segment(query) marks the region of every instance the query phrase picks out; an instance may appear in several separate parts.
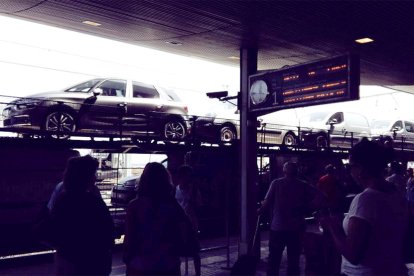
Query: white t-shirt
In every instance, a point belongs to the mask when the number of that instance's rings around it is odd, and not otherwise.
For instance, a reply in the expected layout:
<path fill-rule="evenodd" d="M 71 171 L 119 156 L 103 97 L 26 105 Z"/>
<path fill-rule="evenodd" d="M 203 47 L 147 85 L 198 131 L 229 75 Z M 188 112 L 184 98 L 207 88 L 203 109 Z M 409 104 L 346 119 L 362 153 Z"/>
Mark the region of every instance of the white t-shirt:
<path fill-rule="evenodd" d="M 365 250 L 360 264 L 356 265 L 351 264 L 346 258 L 342 257 L 342 273 L 349 275 L 400 275 L 405 273 L 405 266 L 402 259 L 402 246 L 407 220 L 407 213 L 406 204 L 403 198 L 396 192 L 389 194 L 371 188 L 367 188 L 355 197 L 351 204 L 348 215 L 345 216 L 343 223 L 345 233 L 348 234 L 348 225 L 350 217 L 357 217 L 366 221 L 371 225 L 371 231 L 366 249 Z"/>

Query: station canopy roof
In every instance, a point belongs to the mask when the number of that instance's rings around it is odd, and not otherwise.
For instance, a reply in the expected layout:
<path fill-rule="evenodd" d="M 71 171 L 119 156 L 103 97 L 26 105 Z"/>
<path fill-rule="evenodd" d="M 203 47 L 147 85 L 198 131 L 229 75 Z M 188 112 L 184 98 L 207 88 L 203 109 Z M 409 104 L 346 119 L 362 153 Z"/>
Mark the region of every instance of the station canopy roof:
<path fill-rule="evenodd" d="M 277 69 L 287 65 L 291 65 L 346 53 L 351 51 L 359 54 L 361 58 L 361 83 L 391 86 L 399 85 L 399 89 L 409 89 L 414 82 L 414 1 L 277 1 L 263 0 L 259 1 L 237 0 L 119 0 L 2 0 L 0 4 L 0 14 L 33 21 L 80 32 L 99 36 L 172 53 L 199 58 L 221 64 L 239 66 L 239 49 L 244 46 L 249 47 L 257 47 L 259 51 L 258 70 Z M 367 37 L 373 39 L 372 43 L 360 44 L 354 40 Z"/>

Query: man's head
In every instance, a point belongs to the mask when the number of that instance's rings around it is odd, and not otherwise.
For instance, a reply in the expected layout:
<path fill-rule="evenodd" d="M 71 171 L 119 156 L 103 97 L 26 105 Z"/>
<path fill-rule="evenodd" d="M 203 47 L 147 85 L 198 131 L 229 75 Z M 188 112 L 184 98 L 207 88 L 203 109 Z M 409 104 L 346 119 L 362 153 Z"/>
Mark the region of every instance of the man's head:
<path fill-rule="evenodd" d="M 334 165 L 330 164 L 328 164 L 325 168 L 325 172 L 328 174 L 334 174 L 336 171 L 336 167 Z"/>
<path fill-rule="evenodd" d="M 289 161 L 285 163 L 283 167 L 283 171 L 285 175 L 285 176 L 289 177 L 293 177 L 297 176 L 298 168 L 297 163 Z"/>

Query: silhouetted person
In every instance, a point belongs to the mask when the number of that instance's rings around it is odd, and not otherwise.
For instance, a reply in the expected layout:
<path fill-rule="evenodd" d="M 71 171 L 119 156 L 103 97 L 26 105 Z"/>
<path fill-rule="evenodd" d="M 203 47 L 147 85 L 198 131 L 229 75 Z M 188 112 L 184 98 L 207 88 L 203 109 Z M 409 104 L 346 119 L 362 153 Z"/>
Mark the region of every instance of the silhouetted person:
<path fill-rule="evenodd" d="M 344 198 L 344 193 L 341 182 L 338 176 L 338 173 L 336 167 L 329 163 L 325 168 L 325 175 L 321 176 L 317 183 L 318 190 L 322 192 L 326 199 L 327 206 L 331 211 L 336 212 L 342 212 L 342 205 Z"/>
<path fill-rule="evenodd" d="M 200 196 L 197 188 L 195 185 L 193 175 L 193 171 L 191 167 L 185 165 L 178 168 L 177 179 L 177 184 L 175 195 L 177 201 L 181 206 L 191 222 L 195 237 L 197 234 L 199 229 L 198 225 L 198 219 L 196 214 L 196 210 L 200 200 Z M 200 249 L 200 246 L 198 242 L 195 242 L 191 254 L 190 254 L 193 258 L 196 275 L 200 275 L 201 271 L 201 261 L 199 253 Z"/>
<path fill-rule="evenodd" d="M 96 196 L 94 187 L 96 178 L 95 177 L 98 163 L 95 159 L 89 156 L 71 158 L 68 162 L 65 172 L 63 182 L 63 189 L 57 197 L 51 212 L 51 218 L 54 230 L 53 239 L 53 243 L 56 248 L 56 273 L 59 275 L 109 275 L 111 271 L 112 257 L 112 250 L 114 238 L 113 227 L 113 222 L 107 207 L 101 198 Z"/>
<path fill-rule="evenodd" d="M 300 275 L 300 270 L 299 261 L 302 250 L 302 242 L 305 229 L 305 215 L 310 203 L 313 199 L 315 195 L 315 189 L 303 181 L 297 178 L 297 167 L 296 163 L 290 162 L 286 162 L 283 167 L 284 177 L 274 180 L 271 184 L 263 202 L 261 207 L 258 211 L 259 214 L 269 207 L 272 207 L 271 223 L 269 244 L 268 275 L 278 275 L 282 255 L 285 247 L 287 248 L 288 266 L 288 275 Z"/>
<path fill-rule="evenodd" d="M 394 184 L 400 194 L 405 198 L 406 192 L 407 177 L 404 175 L 404 171 L 403 166 L 400 162 L 396 161 L 392 161 L 389 168 L 390 170 L 390 176 L 387 177 L 386 180 L 391 183 Z"/>
<path fill-rule="evenodd" d="M 402 254 L 407 222 L 407 208 L 405 200 L 401 196 L 395 185 L 385 180 L 385 168 L 391 157 L 390 151 L 376 143 L 364 139 L 350 150 L 350 160 L 349 164 L 352 176 L 358 184 L 362 186 L 364 190 L 355 197 L 343 222 L 335 216 L 323 215 L 318 218 L 325 231 L 330 231 L 338 251 L 343 255 L 341 273 L 348 275 L 406 275 L 406 269 Z"/>
<path fill-rule="evenodd" d="M 406 171 L 406 173 L 407 183 L 412 180 L 412 179 L 414 176 L 414 172 L 413 168 L 408 168 Z"/>
<path fill-rule="evenodd" d="M 317 189 L 323 193 L 325 200 L 325 211 L 329 210 L 330 213 L 334 213 L 339 216 L 343 214 L 345 194 L 342 184 L 339 178 L 337 169 L 333 164 L 328 164 L 325 168 L 325 173 L 319 180 L 317 184 Z M 340 275 L 341 259 L 341 255 L 335 247 L 334 243 L 330 234 L 327 230 L 323 234 L 323 254 L 324 264 L 321 273 L 331 275 Z"/>
<path fill-rule="evenodd" d="M 184 223 L 187 218 L 183 210 L 177 202 L 174 196 L 170 175 L 163 165 L 159 163 L 152 162 L 146 165 L 140 179 L 137 197 L 130 202 L 127 209 L 126 228 L 124 243 L 124 261 L 127 267 L 127 275 L 180 275 L 180 246 L 182 246 L 182 228 Z"/>
<path fill-rule="evenodd" d="M 53 209 L 57 199 L 63 193 L 65 189 L 64 188 L 63 181 L 60 181 L 55 187 L 49 200 L 47 204 L 47 208 L 50 212 Z M 96 185 L 94 185 L 88 190 L 97 197 L 100 198 L 102 198 L 100 192 L 100 191 Z"/>
<path fill-rule="evenodd" d="M 406 197 L 409 207 L 411 214 L 414 214 L 414 179 L 413 168 L 409 168 L 408 170 L 407 168 L 407 177 L 408 179 L 406 185 Z"/>
<path fill-rule="evenodd" d="M 345 164 L 344 167 L 344 169 L 342 177 L 344 185 L 346 195 L 358 194 L 358 193 L 362 192 L 363 188 L 358 185 L 351 175 L 351 169 L 349 165 L 350 164 Z"/>

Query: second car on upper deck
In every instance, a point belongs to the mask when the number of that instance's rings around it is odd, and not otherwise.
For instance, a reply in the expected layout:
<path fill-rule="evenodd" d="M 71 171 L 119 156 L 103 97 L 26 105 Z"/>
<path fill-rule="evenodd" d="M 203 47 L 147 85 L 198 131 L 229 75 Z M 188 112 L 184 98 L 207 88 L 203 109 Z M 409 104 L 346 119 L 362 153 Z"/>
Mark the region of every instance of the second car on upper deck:
<path fill-rule="evenodd" d="M 186 136 L 189 129 L 188 116 L 188 109 L 186 105 L 170 94 L 154 86 L 137 81 L 115 78 L 96 78 L 68 88 L 62 91 L 42 93 L 18 99 L 9 103 L 3 111 L 4 126 L 25 134 L 24 129 L 33 129 L 42 130 L 48 135 L 60 138 L 67 138 L 75 132 L 84 132 L 102 135 L 106 133 L 139 136 L 157 137 L 168 140 L 181 140 Z"/>
<path fill-rule="evenodd" d="M 370 125 L 368 119 L 363 115 L 355 112 L 347 111 L 342 111 L 322 110 L 307 114 L 300 119 L 301 127 L 301 135 L 302 143 L 306 146 L 325 148 L 330 146 L 345 147 L 351 147 L 364 137 L 369 138 L 371 135 Z"/>

